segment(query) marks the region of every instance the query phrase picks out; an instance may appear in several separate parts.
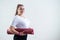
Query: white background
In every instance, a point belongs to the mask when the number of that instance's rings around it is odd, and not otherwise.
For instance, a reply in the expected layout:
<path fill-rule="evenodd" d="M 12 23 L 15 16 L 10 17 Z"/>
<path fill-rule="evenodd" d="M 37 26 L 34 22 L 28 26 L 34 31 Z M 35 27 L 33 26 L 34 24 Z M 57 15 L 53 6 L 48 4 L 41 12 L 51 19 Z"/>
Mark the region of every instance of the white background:
<path fill-rule="evenodd" d="M 22 3 L 24 5 L 25 9 L 24 15 L 31 20 L 31 24 L 34 29 L 34 35 L 28 35 L 28 36 L 27 40 L 60 40 L 60 33 L 59 35 L 60 31 L 59 33 L 60 27 L 60 0 L 0 0 L 0 40 L 13 40 L 13 35 L 8 35 L 6 32 L 7 29 L 10 25 L 13 19 L 14 15 L 16 11 L 16 7 L 18 3 Z"/>

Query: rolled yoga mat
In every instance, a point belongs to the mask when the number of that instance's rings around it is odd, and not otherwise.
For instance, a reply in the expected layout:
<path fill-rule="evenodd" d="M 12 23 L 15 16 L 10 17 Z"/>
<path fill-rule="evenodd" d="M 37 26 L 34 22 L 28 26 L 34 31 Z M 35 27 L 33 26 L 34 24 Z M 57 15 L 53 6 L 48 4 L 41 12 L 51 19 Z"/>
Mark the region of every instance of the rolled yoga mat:
<path fill-rule="evenodd" d="M 34 30 L 31 28 L 16 28 L 15 30 L 19 32 L 23 32 L 24 30 L 24 34 L 34 34 Z M 9 30 L 7 30 L 7 34 L 15 34 Z"/>

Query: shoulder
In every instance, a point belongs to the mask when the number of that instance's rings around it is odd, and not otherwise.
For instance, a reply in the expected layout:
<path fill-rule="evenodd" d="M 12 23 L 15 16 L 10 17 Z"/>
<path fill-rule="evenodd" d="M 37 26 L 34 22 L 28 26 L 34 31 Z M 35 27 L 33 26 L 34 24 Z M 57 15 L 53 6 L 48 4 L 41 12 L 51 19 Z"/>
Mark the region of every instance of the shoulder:
<path fill-rule="evenodd" d="M 17 16 L 15 16 L 14 15 L 13 20 L 16 20 L 17 18 Z"/>

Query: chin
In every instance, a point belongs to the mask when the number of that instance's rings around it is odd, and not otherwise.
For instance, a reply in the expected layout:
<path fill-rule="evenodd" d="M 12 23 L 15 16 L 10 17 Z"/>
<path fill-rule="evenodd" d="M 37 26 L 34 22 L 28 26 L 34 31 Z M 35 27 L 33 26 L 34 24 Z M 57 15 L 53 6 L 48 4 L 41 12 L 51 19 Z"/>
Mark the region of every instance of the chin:
<path fill-rule="evenodd" d="M 18 14 L 21 16 L 23 14 Z"/>

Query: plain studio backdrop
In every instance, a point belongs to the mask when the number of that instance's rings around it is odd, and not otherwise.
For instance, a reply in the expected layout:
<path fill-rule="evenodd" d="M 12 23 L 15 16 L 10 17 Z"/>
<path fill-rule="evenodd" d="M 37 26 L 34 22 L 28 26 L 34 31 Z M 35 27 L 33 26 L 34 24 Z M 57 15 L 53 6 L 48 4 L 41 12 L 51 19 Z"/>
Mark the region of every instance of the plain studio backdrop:
<path fill-rule="evenodd" d="M 18 5 L 20 3 L 24 5 L 25 9 L 24 15 L 28 18 L 30 19 L 31 23 L 31 25 L 34 29 L 34 35 L 28 35 L 28 36 L 27 40 L 60 40 L 60 33 L 59 35 L 60 31 L 59 33 L 60 28 L 59 30 L 60 26 L 60 18 L 59 20 L 60 14 L 59 15 L 60 11 L 60 0 L 0 0 L 0 40 L 13 40 L 13 35 L 9 35 L 6 33 L 7 27 L 8 29 L 14 17 L 16 10 L 17 3 Z"/>

